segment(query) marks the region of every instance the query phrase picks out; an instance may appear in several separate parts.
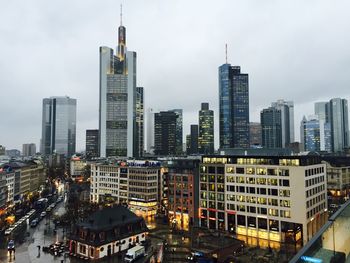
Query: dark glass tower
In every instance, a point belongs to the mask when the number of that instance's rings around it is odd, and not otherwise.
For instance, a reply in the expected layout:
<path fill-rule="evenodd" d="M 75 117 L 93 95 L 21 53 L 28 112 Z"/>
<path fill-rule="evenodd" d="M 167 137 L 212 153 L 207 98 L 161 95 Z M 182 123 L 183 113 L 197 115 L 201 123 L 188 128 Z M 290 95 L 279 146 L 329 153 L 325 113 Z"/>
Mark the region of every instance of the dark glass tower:
<path fill-rule="evenodd" d="M 263 109 L 260 114 L 262 131 L 262 146 L 265 148 L 281 148 L 282 146 L 282 138 L 281 115 L 281 111 L 273 107 L 269 107 L 271 108 Z"/>
<path fill-rule="evenodd" d="M 202 154 L 213 154 L 214 152 L 214 112 L 211 110 L 209 110 L 209 103 L 202 103 L 201 105 L 201 109 L 199 112 L 199 135 L 198 142 L 199 152 Z"/>
<path fill-rule="evenodd" d="M 164 112 L 155 113 L 155 128 L 154 130 L 155 134 L 154 139 L 155 137 L 155 155 L 160 155 L 164 156 L 169 155 L 176 155 L 176 127 L 178 115 L 174 112 L 170 111 L 162 111 Z"/>
<path fill-rule="evenodd" d="M 219 104 L 220 112 L 219 119 L 220 141 L 220 148 L 249 148 L 249 91 L 248 74 L 242 74 L 239 66 L 232 66 L 226 63 L 219 67 Z"/>
<path fill-rule="evenodd" d="M 95 130 L 86 130 L 86 155 L 87 159 L 89 159 L 99 157 L 99 149 L 98 151 L 99 143 L 99 139 L 98 141 L 99 135 L 99 130 L 97 129 L 93 129 Z"/>
<path fill-rule="evenodd" d="M 199 153 L 198 144 L 198 137 L 199 133 L 198 129 L 198 125 L 191 125 L 190 128 L 190 145 L 189 154 L 197 154 Z"/>

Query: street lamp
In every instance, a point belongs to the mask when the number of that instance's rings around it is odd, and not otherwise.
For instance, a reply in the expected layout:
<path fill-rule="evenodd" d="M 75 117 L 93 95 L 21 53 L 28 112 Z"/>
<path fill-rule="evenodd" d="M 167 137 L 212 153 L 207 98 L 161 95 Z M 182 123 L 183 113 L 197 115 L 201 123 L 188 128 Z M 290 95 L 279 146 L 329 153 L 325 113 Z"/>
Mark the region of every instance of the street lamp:
<path fill-rule="evenodd" d="M 335 223 L 335 219 L 330 219 L 328 220 L 332 222 L 333 239 L 333 255 L 335 258 L 335 229 L 334 231 Z"/>

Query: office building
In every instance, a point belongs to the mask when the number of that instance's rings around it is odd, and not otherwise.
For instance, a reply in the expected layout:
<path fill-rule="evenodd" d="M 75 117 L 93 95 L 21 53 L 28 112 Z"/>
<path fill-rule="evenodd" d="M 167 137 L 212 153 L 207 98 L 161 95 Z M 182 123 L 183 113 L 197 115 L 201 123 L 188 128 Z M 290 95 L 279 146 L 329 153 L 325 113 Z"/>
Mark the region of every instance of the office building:
<path fill-rule="evenodd" d="M 181 109 L 174 109 L 169 111 L 176 113 L 178 117 L 177 116 L 176 131 L 176 154 L 178 155 L 182 155 L 183 151 L 182 152 L 183 138 L 183 110 Z"/>
<path fill-rule="evenodd" d="M 147 137 L 146 144 L 146 152 L 152 154 L 154 153 L 154 111 L 152 108 L 148 108 L 146 114 L 146 124 L 147 122 L 146 128 L 146 139 Z"/>
<path fill-rule="evenodd" d="M 250 122 L 249 128 L 250 134 L 250 147 L 260 147 L 262 144 L 262 128 L 260 123 L 256 122 Z"/>
<path fill-rule="evenodd" d="M 36 145 L 33 143 L 29 143 L 31 144 L 23 144 L 22 147 L 22 154 L 24 157 L 28 157 L 33 156 L 36 154 Z"/>
<path fill-rule="evenodd" d="M 54 153 L 63 154 L 68 157 L 69 157 L 75 153 L 76 145 L 76 100 L 67 96 L 63 97 L 52 97 L 43 99 L 42 122 L 41 154 L 50 155 Z"/>
<path fill-rule="evenodd" d="M 249 148 L 249 93 L 248 74 L 241 73 L 241 70 L 239 66 L 232 66 L 226 63 L 219 67 L 219 122 L 220 144 L 220 149 L 231 148 Z"/>
<path fill-rule="evenodd" d="M 11 158 L 15 158 L 20 157 L 21 153 L 20 150 L 16 149 L 10 149 L 5 151 L 5 155 L 6 155 Z"/>
<path fill-rule="evenodd" d="M 191 125 L 190 128 L 190 140 L 189 153 L 187 154 L 198 154 L 199 152 L 198 144 L 198 140 L 199 134 L 198 125 Z"/>
<path fill-rule="evenodd" d="M 284 148 L 288 146 L 291 143 L 295 141 L 294 128 L 294 103 L 291 101 L 278 100 L 275 102 L 271 102 L 271 107 L 276 108 L 274 109 L 280 110 L 281 114 L 281 129 L 282 147 Z"/>
<path fill-rule="evenodd" d="M 320 136 L 320 122 L 317 117 L 318 116 L 310 116 L 307 120 L 305 116 L 304 116 L 301 122 L 301 133 L 302 131 L 301 137 L 303 141 L 302 142 L 304 146 L 304 151 L 320 151 L 321 149 Z"/>
<path fill-rule="evenodd" d="M 172 111 L 163 111 L 155 114 L 155 125 L 154 132 L 155 146 L 154 153 L 157 155 L 161 155 L 165 156 L 170 155 L 176 155 L 176 133 L 177 129 L 176 129 L 178 114 Z"/>
<path fill-rule="evenodd" d="M 95 158 L 99 157 L 99 130 L 97 129 L 94 129 L 90 130 L 86 130 L 86 158 L 89 159 Z"/>
<path fill-rule="evenodd" d="M 159 162 L 145 161 L 129 161 L 131 162 L 118 161 L 110 164 L 102 162 L 91 163 L 91 176 L 90 180 L 91 184 L 90 189 L 91 187 L 90 201 L 98 203 L 111 203 L 128 204 L 129 209 L 139 215 L 146 216 L 151 216 L 156 214 L 162 194 L 160 189 L 161 181 L 161 170 Z"/>
<path fill-rule="evenodd" d="M 70 177 L 71 175 L 72 179 L 76 179 L 78 177 L 83 177 L 85 174 L 86 170 L 87 162 L 85 159 L 81 158 L 81 156 L 73 155 L 71 159 L 70 160 L 69 165 Z M 90 175 L 85 175 L 87 176 L 89 176 Z"/>
<path fill-rule="evenodd" d="M 320 158 L 316 156 L 290 156 L 286 157 L 270 156 L 203 156 L 200 171 L 199 215 L 200 219 L 200 226 L 214 230 L 226 231 L 236 235 L 238 239 L 265 247 L 279 246 L 279 242 L 285 242 L 300 247 L 311 239 L 324 224 L 328 218 L 327 209 L 327 196 L 326 165 L 322 163 Z"/>
<path fill-rule="evenodd" d="M 209 110 L 209 103 L 202 103 L 201 105 L 201 109 L 199 112 L 199 133 L 198 144 L 199 152 L 203 154 L 213 154 L 214 152 L 214 112 L 213 110 Z"/>
<path fill-rule="evenodd" d="M 198 226 L 198 204 L 199 190 L 198 192 L 199 184 L 199 166 L 200 160 L 182 159 L 178 159 L 169 161 L 167 165 L 168 169 L 167 183 L 168 189 L 167 193 L 168 205 L 168 214 L 169 222 L 172 222 L 173 226 L 178 229 L 189 230 L 190 227 L 194 226 Z"/>
<path fill-rule="evenodd" d="M 267 148 L 281 148 L 282 146 L 282 138 L 281 115 L 281 111 L 273 107 L 268 107 L 270 108 L 264 109 L 262 110 L 260 114 L 261 127 L 262 131 L 262 147 Z"/>
<path fill-rule="evenodd" d="M 318 118 L 320 125 L 320 150 L 323 151 L 331 152 L 332 150 L 331 125 L 329 119 L 328 112 L 327 114 L 328 109 L 327 102 L 316 102 L 314 106 L 314 112 L 315 114 Z"/>
<path fill-rule="evenodd" d="M 349 135 L 348 112 L 348 102 L 346 99 L 332 98 L 328 104 L 329 120 L 331 128 L 332 146 L 332 152 L 341 152 L 345 148 L 349 147 Z"/>
<path fill-rule="evenodd" d="M 116 55 L 112 49 L 104 46 L 100 48 L 100 84 L 99 119 L 99 140 L 100 145 L 99 149 L 101 157 L 118 156 L 138 157 L 143 151 L 143 116 L 143 101 L 144 93 L 143 88 L 136 88 L 136 52 L 130 51 L 126 51 L 126 29 L 121 23 L 118 30 L 118 45 Z"/>
<path fill-rule="evenodd" d="M 5 155 L 6 148 L 2 145 L 0 145 L 0 156 L 3 155 Z"/>

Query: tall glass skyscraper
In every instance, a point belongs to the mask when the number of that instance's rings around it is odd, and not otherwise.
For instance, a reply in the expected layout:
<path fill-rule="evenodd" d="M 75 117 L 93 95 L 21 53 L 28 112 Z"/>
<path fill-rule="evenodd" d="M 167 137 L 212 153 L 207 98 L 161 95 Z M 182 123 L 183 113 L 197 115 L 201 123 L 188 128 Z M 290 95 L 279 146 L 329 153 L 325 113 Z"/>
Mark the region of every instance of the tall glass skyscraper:
<path fill-rule="evenodd" d="M 319 102 L 315 103 L 315 113 L 319 118 L 319 120 L 325 123 L 324 127 L 324 131 L 321 129 L 321 150 L 323 150 L 323 144 L 326 151 L 338 152 L 342 151 L 349 146 L 349 135 L 348 112 L 348 101 L 345 99 L 338 98 L 334 98 L 327 102 Z M 329 144 L 327 140 L 330 134 L 331 140 L 331 149 L 329 149 Z"/>
<path fill-rule="evenodd" d="M 68 97 L 52 97 L 43 99 L 42 122 L 41 154 L 48 155 L 55 153 L 62 154 L 68 157 L 72 156 L 75 152 L 76 142 L 76 100 Z"/>
<path fill-rule="evenodd" d="M 126 51 L 126 28 L 121 24 L 118 29 L 118 41 L 117 54 L 114 54 L 113 49 L 106 47 L 100 47 L 100 88 L 99 119 L 100 157 L 117 156 L 139 157 L 143 150 L 143 100 L 143 88 L 136 89 L 136 52 L 130 51 Z"/>
<path fill-rule="evenodd" d="M 198 142 L 199 152 L 203 154 L 213 154 L 214 152 L 214 112 L 213 110 L 209 110 L 209 103 L 202 103 L 201 105 L 201 109 L 199 112 L 199 135 Z"/>
<path fill-rule="evenodd" d="M 219 113 L 220 148 L 224 149 L 227 148 L 249 148 L 249 93 L 248 74 L 242 74 L 239 66 L 232 66 L 226 63 L 219 67 Z"/>
<path fill-rule="evenodd" d="M 178 115 L 176 127 L 176 154 L 181 155 L 183 152 L 183 114 L 183 110 L 181 109 L 172 109 L 174 110 L 170 110 Z"/>
<path fill-rule="evenodd" d="M 154 124 L 155 126 L 154 131 L 155 135 L 154 136 L 155 142 L 154 153 L 157 155 L 167 156 L 168 155 L 176 155 L 176 128 L 178 115 L 172 111 L 163 111 L 155 114 Z"/>
<path fill-rule="evenodd" d="M 262 146 L 265 148 L 281 148 L 282 146 L 282 135 L 281 110 L 279 110 L 273 107 L 268 107 L 270 108 L 264 109 L 262 110 L 260 114 L 261 123 L 262 135 Z"/>
<path fill-rule="evenodd" d="M 302 131 L 301 137 L 303 140 L 302 142 L 304 146 L 304 150 L 307 151 L 320 151 L 321 149 L 320 130 L 320 122 L 317 117 L 313 116 L 310 116 L 308 120 L 307 118 L 306 120 L 305 115 L 301 123 L 301 133 Z"/>
<path fill-rule="evenodd" d="M 285 101 L 281 99 L 271 103 L 271 107 L 273 107 L 281 111 L 281 129 L 282 143 L 282 147 L 286 147 L 291 143 L 295 141 L 294 130 L 294 103 L 291 101 Z"/>

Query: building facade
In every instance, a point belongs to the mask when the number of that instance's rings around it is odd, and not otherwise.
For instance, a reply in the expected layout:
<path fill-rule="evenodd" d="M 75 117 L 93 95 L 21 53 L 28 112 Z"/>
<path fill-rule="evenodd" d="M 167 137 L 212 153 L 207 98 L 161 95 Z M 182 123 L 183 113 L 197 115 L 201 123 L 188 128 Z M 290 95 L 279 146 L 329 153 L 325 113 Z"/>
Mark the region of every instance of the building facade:
<path fill-rule="evenodd" d="M 155 114 L 153 109 L 152 108 L 148 108 L 147 111 L 146 116 L 146 120 L 147 126 L 146 124 L 147 129 L 146 134 L 147 139 L 146 144 L 146 152 L 152 154 L 154 153 L 154 129 L 155 125 L 154 120 Z"/>
<path fill-rule="evenodd" d="M 99 130 L 97 129 L 94 129 L 90 130 L 86 130 L 86 152 L 85 152 L 87 160 L 88 159 L 90 159 L 99 157 Z"/>
<path fill-rule="evenodd" d="M 48 155 L 55 153 L 62 154 L 69 157 L 75 153 L 76 141 L 76 99 L 74 99 L 67 97 L 52 97 L 43 99 L 42 122 L 41 154 Z"/>
<path fill-rule="evenodd" d="M 162 179 L 160 166 L 159 162 L 145 161 L 126 162 L 121 161 L 111 164 L 95 163 L 91 163 L 91 176 L 90 180 L 91 184 L 90 189 L 91 189 L 90 200 L 91 202 L 100 203 L 109 203 L 128 204 L 130 209 L 138 215 L 147 216 L 151 216 L 156 214 L 158 209 L 162 194 L 160 187 Z"/>
<path fill-rule="evenodd" d="M 236 234 L 238 238 L 246 241 L 257 242 L 264 247 L 271 246 L 276 242 L 285 242 L 297 245 L 305 244 L 320 229 L 327 219 L 327 193 L 326 170 L 325 164 L 321 164 L 321 158 L 308 156 L 273 157 L 255 156 L 203 156 L 200 171 L 199 208 L 200 226 L 215 230 L 221 230 Z"/>
<path fill-rule="evenodd" d="M 99 121 L 100 157 L 106 157 L 113 156 L 136 157 L 144 150 L 140 148 L 143 141 L 143 99 L 144 93 L 143 88 L 136 88 L 136 52 L 130 51 L 126 51 L 126 28 L 121 24 L 118 29 L 118 45 L 116 55 L 112 49 L 104 46 L 100 48 L 100 82 Z"/>
<path fill-rule="evenodd" d="M 167 193 L 168 207 L 167 206 L 169 222 L 171 222 L 173 228 L 188 230 L 193 226 L 198 226 L 198 203 L 199 171 L 199 160 L 183 159 L 176 159 L 168 162 L 167 166 L 168 168 L 167 183 L 168 189 Z"/>
<path fill-rule="evenodd" d="M 199 112 L 199 133 L 198 144 L 199 152 L 203 154 L 213 154 L 214 152 L 214 112 L 213 110 L 209 110 L 209 103 L 202 103 L 201 105 L 201 109 Z"/>
<path fill-rule="evenodd" d="M 303 140 L 302 142 L 304 146 L 304 150 L 307 151 L 320 151 L 321 149 L 320 128 L 320 122 L 316 116 L 310 116 L 307 120 L 304 115 L 303 121 L 302 119 L 301 124 L 301 137 Z"/>
<path fill-rule="evenodd" d="M 262 145 L 262 128 L 260 123 L 256 122 L 250 122 L 249 128 L 250 134 L 250 147 L 258 147 Z"/>
<path fill-rule="evenodd" d="M 163 111 L 155 114 L 154 130 L 155 136 L 154 134 L 155 144 L 154 151 L 156 155 L 164 155 L 162 156 L 171 155 L 176 155 L 176 131 L 178 114 L 172 111 Z"/>
<path fill-rule="evenodd" d="M 281 115 L 281 111 L 275 108 L 271 107 L 262 110 L 260 114 L 261 125 L 262 133 L 262 147 L 267 148 L 281 148 L 282 146 L 282 138 Z"/>
<path fill-rule="evenodd" d="M 198 154 L 199 152 L 198 142 L 199 140 L 199 129 L 198 125 L 196 125 L 192 124 L 190 127 L 190 143 L 189 150 L 188 154 Z"/>
<path fill-rule="evenodd" d="M 115 255 L 145 241 L 148 233 L 147 227 L 143 219 L 135 215 L 126 208 L 122 206 L 115 206 L 110 208 L 106 208 L 102 210 L 97 211 L 84 221 L 76 224 L 69 238 L 69 249 L 70 255 L 89 260 L 96 260 Z"/>
<path fill-rule="evenodd" d="M 271 103 L 271 107 L 275 108 L 281 112 L 281 128 L 282 146 L 283 148 L 290 144 L 290 143 L 295 142 L 294 127 L 294 103 L 291 101 L 285 101 L 281 99 Z"/>
<path fill-rule="evenodd" d="M 178 155 L 182 155 L 183 151 L 182 146 L 183 148 L 183 110 L 181 109 L 174 109 L 169 111 L 176 113 L 178 117 L 177 116 L 176 129 L 176 154 Z"/>
<path fill-rule="evenodd" d="M 30 144 L 23 144 L 22 147 L 22 154 L 24 157 L 28 157 L 33 156 L 36 154 L 36 144 L 32 143 L 28 143 Z"/>
<path fill-rule="evenodd" d="M 229 148 L 249 148 L 249 91 L 248 74 L 241 73 L 241 70 L 239 66 L 232 66 L 226 63 L 219 67 L 219 122 L 220 144 L 220 149 Z"/>

